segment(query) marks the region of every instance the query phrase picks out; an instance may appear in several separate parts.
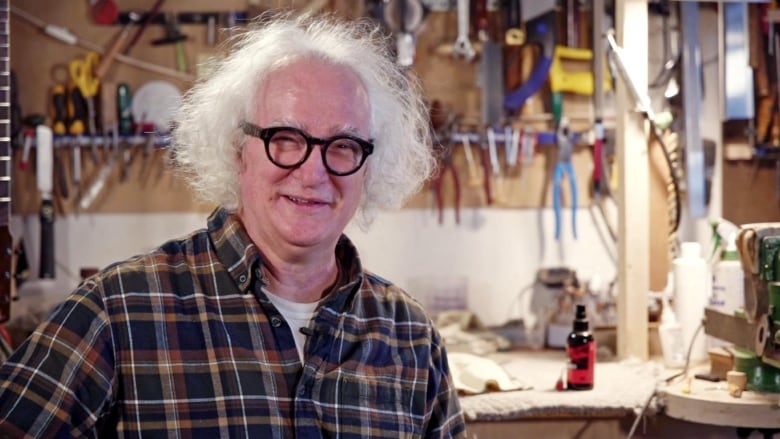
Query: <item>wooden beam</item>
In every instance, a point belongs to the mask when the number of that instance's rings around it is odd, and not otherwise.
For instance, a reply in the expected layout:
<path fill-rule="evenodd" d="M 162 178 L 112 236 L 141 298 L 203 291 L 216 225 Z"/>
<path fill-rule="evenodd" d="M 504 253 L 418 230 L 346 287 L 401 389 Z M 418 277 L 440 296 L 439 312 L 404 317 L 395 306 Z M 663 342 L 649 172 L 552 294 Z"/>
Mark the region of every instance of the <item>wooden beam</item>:
<path fill-rule="evenodd" d="M 617 81 L 616 118 L 617 132 L 616 141 L 619 179 L 618 202 L 619 208 L 618 237 L 618 289 L 617 355 L 621 358 L 634 357 L 644 360 L 648 358 L 648 326 L 647 295 L 649 288 L 649 165 L 647 139 L 643 114 L 636 111 L 636 103 L 624 81 Z M 616 41 L 623 49 L 626 67 L 639 93 L 647 91 L 648 49 L 648 13 L 646 0 L 626 0 L 616 2 Z"/>

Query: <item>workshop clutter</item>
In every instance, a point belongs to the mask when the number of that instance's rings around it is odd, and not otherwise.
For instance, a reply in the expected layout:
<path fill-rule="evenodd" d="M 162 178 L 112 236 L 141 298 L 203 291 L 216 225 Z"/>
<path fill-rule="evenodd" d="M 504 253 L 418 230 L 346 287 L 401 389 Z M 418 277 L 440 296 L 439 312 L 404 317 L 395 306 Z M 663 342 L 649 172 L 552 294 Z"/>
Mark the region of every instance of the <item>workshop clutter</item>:
<path fill-rule="evenodd" d="M 451 113 L 443 117 L 447 120 L 438 127 L 434 121 L 434 143 L 439 159 L 438 170 L 428 184 L 438 211 L 437 219 L 439 224 L 450 223 L 461 225 L 461 207 L 528 207 L 529 202 L 537 206 L 550 205 L 555 211 L 555 238 L 559 239 L 566 224 L 568 234 L 576 239 L 576 209 L 589 201 L 592 191 L 578 191 L 578 187 L 589 187 L 593 181 L 590 173 L 576 172 L 575 168 L 593 168 L 591 146 L 594 142 L 593 131 L 574 132 L 565 116 L 555 131 L 538 131 L 535 124 L 523 125 L 515 124 L 482 128 L 462 124 L 459 115 Z M 563 219 L 563 208 L 572 210 L 571 218 Z M 445 218 L 444 208 L 453 208 L 452 218 Z"/>

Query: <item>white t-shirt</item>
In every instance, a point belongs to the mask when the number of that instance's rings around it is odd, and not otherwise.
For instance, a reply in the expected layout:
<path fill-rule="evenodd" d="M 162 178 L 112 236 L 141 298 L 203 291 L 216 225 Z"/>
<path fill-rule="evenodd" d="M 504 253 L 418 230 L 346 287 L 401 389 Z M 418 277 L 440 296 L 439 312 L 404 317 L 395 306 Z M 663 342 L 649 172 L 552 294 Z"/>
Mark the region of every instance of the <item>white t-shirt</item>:
<path fill-rule="evenodd" d="M 290 327 L 301 362 L 304 363 L 304 348 L 306 336 L 299 329 L 308 326 L 314 315 L 319 302 L 305 303 L 294 302 L 273 294 L 263 288 L 264 292 L 278 310 Z"/>

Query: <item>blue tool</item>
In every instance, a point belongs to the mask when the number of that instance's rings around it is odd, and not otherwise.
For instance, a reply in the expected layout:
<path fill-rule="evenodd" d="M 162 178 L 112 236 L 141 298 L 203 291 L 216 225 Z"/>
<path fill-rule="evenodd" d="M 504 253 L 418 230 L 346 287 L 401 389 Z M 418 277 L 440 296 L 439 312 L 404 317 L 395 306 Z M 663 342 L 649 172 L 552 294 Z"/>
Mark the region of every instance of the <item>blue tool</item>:
<path fill-rule="evenodd" d="M 576 179 L 573 166 L 571 159 L 573 154 L 573 144 L 568 124 L 567 118 L 562 118 L 556 131 L 556 142 L 558 150 L 558 159 L 554 167 L 553 182 L 553 205 L 555 217 L 555 239 L 559 241 L 561 233 L 561 191 L 562 181 L 564 177 L 568 178 L 570 185 L 571 204 L 572 214 L 572 232 L 575 239 L 577 238 L 576 227 L 577 193 L 577 188 Z"/>
<path fill-rule="evenodd" d="M 531 74 L 523 84 L 505 95 L 504 106 L 507 110 L 514 111 L 521 109 L 527 99 L 541 89 L 548 80 L 553 60 L 555 47 L 556 17 L 554 10 L 526 22 L 526 44 L 536 44 L 541 48 L 539 58 Z"/>

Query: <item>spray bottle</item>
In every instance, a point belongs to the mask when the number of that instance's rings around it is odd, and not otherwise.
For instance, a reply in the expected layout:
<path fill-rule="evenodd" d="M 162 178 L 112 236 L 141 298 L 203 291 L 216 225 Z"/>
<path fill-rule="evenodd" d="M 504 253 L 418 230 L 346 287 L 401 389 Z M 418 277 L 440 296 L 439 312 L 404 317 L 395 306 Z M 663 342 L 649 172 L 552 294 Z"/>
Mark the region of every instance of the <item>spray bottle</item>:
<path fill-rule="evenodd" d="M 592 335 L 589 331 L 589 324 L 586 315 L 586 309 L 584 305 L 576 305 L 576 315 L 573 325 L 573 329 L 566 341 L 566 349 L 569 360 L 569 366 L 567 376 L 567 389 L 572 390 L 588 390 L 593 388 L 594 378 L 596 343 Z"/>
<path fill-rule="evenodd" d="M 665 292 L 661 294 L 662 302 L 661 322 L 658 328 L 659 338 L 665 366 L 671 368 L 684 368 L 686 357 L 686 348 L 681 326 L 678 321 L 669 301 L 669 295 Z"/>
<path fill-rule="evenodd" d="M 744 272 L 741 265 L 739 252 L 735 242 L 739 228 L 731 222 L 721 219 L 712 222 L 713 230 L 713 241 L 712 290 L 709 302 L 710 307 L 723 313 L 732 315 L 736 311 L 744 308 Z"/>

